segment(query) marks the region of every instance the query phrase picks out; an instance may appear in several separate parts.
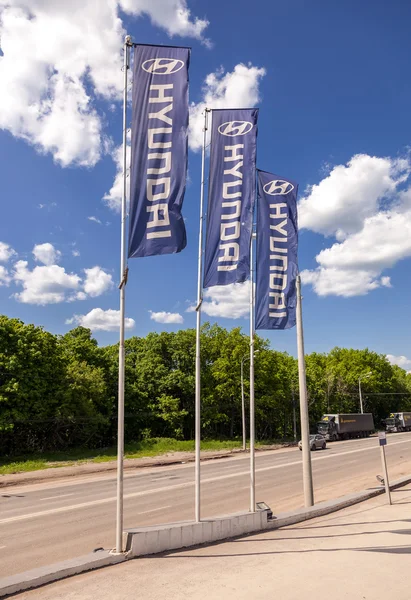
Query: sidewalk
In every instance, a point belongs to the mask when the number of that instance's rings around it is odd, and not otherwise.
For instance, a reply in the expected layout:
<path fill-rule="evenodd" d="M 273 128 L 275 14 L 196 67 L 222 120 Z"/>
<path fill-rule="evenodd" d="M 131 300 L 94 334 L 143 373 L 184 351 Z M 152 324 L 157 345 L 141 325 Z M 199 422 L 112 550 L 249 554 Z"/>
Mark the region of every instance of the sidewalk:
<path fill-rule="evenodd" d="M 109 600 L 143 598 L 147 600 L 180 600 L 187 597 L 196 600 L 274 600 L 304 600 L 310 598 L 331 598 L 335 600 L 385 600 L 390 597 L 399 600 L 411 600 L 411 588 L 408 578 L 411 550 L 411 485 L 392 492 L 393 506 L 386 505 L 384 495 L 332 515 L 285 528 L 207 547 L 150 558 L 132 560 L 126 563 L 75 577 L 13 597 L 19 600 Z"/>

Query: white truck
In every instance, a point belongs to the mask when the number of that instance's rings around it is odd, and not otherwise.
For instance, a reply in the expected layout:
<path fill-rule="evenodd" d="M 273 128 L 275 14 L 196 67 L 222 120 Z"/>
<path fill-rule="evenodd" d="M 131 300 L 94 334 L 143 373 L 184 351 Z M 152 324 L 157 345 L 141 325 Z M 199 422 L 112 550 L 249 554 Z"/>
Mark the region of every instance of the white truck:
<path fill-rule="evenodd" d="M 391 413 L 389 417 L 385 419 L 386 432 L 390 433 L 395 432 L 411 431 L 411 412 L 400 412 L 398 413 Z"/>

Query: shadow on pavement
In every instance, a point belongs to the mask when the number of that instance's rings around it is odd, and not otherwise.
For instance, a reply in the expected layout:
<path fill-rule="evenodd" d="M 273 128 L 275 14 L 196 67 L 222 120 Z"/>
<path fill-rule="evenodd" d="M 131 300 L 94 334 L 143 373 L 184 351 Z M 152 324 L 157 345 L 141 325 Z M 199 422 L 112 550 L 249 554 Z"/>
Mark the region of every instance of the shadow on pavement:
<path fill-rule="evenodd" d="M 374 552 L 381 553 L 404 554 L 411 554 L 411 545 L 404 545 L 406 546 L 366 547 L 328 548 L 316 549 L 294 550 L 286 550 L 253 552 L 218 554 L 201 554 L 191 555 L 183 554 L 179 551 L 167 554 L 157 555 L 156 558 L 169 559 L 175 558 L 180 559 L 180 558 L 195 559 L 223 558 L 250 556 L 276 555 L 293 554 L 319 553 L 352 551 L 356 552 Z M 146 560 L 151 558 L 153 557 L 146 557 Z"/>
<path fill-rule="evenodd" d="M 411 554 L 411 546 L 405 547 L 407 546 L 399 546 L 395 547 L 375 548 L 371 548 L 359 549 L 362 550 L 372 552 L 382 553 L 403 554 Z"/>
<path fill-rule="evenodd" d="M 359 522 L 347 523 L 335 524 L 335 523 L 328 525 L 316 525 L 308 527 L 292 527 L 288 526 L 287 529 L 290 530 L 302 530 L 319 529 L 337 527 L 342 527 L 362 525 L 378 524 L 397 523 L 411 522 L 411 519 L 400 519 L 398 520 L 389 520 L 366 522 Z M 400 503 L 395 502 L 399 505 Z"/>
<path fill-rule="evenodd" d="M 253 537 L 253 542 L 283 541 L 302 540 L 324 539 L 331 538 L 336 538 L 356 536 L 367 535 L 381 534 L 386 533 L 411 535 L 411 528 L 406 530 L 392 530 L 366 531 L 347 533 L 331 535 L 317 535 L 312 536 L 310 535 L 298 537 L 286 537 L 264 538 L 257 538 Z M 248 543 L 251 541 L 246 539 L 239 539 L 235 540 L 230 540 L 234 543 Z"/>

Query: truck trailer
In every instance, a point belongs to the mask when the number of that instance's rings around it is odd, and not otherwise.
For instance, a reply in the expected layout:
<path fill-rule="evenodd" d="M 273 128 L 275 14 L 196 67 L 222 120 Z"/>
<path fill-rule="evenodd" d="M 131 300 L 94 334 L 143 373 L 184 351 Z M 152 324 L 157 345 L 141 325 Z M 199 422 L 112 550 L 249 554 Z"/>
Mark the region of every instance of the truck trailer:
<path fill-rule="evenodd" d="M 321 420 L 317 425 L 317 432 L 322 435 L 329 441 L 343 440 L 352 438 L 367 437 L 374 431 L 374 422 L 372 413 L 366 413 L 362 414 L 329 414 L 323 415 Z"/>
<path fill-rule="evenodd" d="M 397 413 L 391 413 L 389 417 L 385 420 L 386 432 L 396 432 L 411 431 L 411 412 L 401 412 Z"/>

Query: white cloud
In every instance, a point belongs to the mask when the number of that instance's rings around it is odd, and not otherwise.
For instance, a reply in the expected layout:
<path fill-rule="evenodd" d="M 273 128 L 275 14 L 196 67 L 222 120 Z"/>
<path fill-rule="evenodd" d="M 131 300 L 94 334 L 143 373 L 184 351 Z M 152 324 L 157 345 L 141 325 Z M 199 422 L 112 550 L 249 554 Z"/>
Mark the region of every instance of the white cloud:
<path fill-rule="evenodd" d="M 171 35 L 184 35 L 201 39 L 208 22 L 191 16 L 185 0 L 72 0 L 65 2 L 50 0 L 0 0 L 0 33 L 4 55 L 0 60 L 0 127 L 32 144 L 38 151 L 52 154 L 55 161 L 64 166 L 71 164 L 93 166 L 101 156 L 104 139 L 102 128 L 104 118 L 97 113 L 94 99 L 103 99 L 110 105 L 121 98 L 122 85 L 121 62 L 121 51 L 125 33 L 119 11 L 137 16 L 148 15 L 155 24 L 163 28 Z"/>
<path fill-rule="evenodd" d="M 86 276 L 84 284 L 84 291 L 88 296 L 95 297 L 99 296 L 113 287 L 112 275 L 108 273 L 98 266 L 96 266 L 89 269 L 84 269 Z"/>
<path fill-rule="evenodd" d="M 75 273 L 67 273 L 63 267 L 53 263 L 60 258 L 60 252 L 56 251 L 52 244 L 48 243 L 34 246 L 33 253 L 36 260 L 42 262 L 45 266 L 37 266 L 32 270 L 28 269 L 28 261 L 19 261 L 15 264 L 11 279 L 18 285 L 22 285 L 23 291 L 13 295 L 18 301 L 29 304 L 44 305 L 63 302 L 72 302 L 76 300 L 84 300 L 88 297 L 96 297 L 113 288 L 112 276 L 101 268 L 97 266 L 84 270 L 85 275 L 84 279 Z M 0 282 L 7 285 L 10 281 L 10 277 L 6 271 L 0 271 Z"/>
<path fill-rule="evenodd" d="M 0 286 L 8 286 L 11 281 L 11 278 L 7 270 L 4 266 L 0 265 Z"/>
<path fill-rule="evenodd" d="M 231 108 L 243 108 L 254 107 L 260 100 L 259 86 L 261 79 L 266 73 L 266 69 L 240 63 L 235 66 L 232 72 L 225 73 L 223 69 L 210 74 L 206 77 L 203 89 L 203 100 L 197 104 L 193 104 L 190 108 L 189 143 L 191 149 L 195 151 L 200 150 L 202 146 L 203 136 L 204 117 L 203 114 L 206 107 L 214 109 Z"/>
<path fill-rule="evenodd" d="M 107 205 L 111 209 L 119 212 L 121 208 L 121 204 L 123 187 L 123 144 L 122 144 L 113 150 L 112 155 L 113 160 L 116 166 L 116 173 L 114 181 L 110 191 L 103 196 L 103 200 Z M 129 173 L 131 155 L 130 138 L 128 134 L 127 153 L 126 160 L 127 170 Z M 127 177 L 126 182 L 126 197 L 130 198 L 130 177 Z"/>
<path fill-rule="evenodd" d="M 392 279 L 388 276 L 382 276 L 380 282 L 381 280 L 381 285 L 385 287 L 392 287 L 391 280 Z"/>
<path fill-rule="evenodd" d="M 250 287 L 250 281 L 242 283 L 237 283 L 224 286 L 214 286 L 204 290 L 204 297 L 201 308 L 203 313 L 213 317 L 220 317 L 236 319 L 246 317 L 249 313 Z M 187 312 L 195 312 L 195 305 L 188 307 Z"/>
<path fill-rule="evenodd" d="M 81 300 L 85 300 L 87 299 L 87 295 L 85 292 L 81 291 L 79 292 L 77 292 L 77 294 L 69 299 L 69 301 Z"/>
<path fill-rule="evenodd" d="M 404 355 L 396 356 L 391 354 L 387 354 L 386 357 L 389 362 L 394 365 L 396 365 L 406 370 L 410 370 L 411 368 L 411 359 L 409 359 L 405 356 Z"/>
<path fill-rule="evenodd" d="M 102 5 L 100 15 L 96 5 L 93 12 L 92 3 L 78 0 L 69 3 L 53 2 L 49 0 L 1 0 L 1 33 L 4 55 L 0 62 L 0 127 L 9 130 L 13 135 L 24 139 L 43 152 L 51 152 L 57 162 L 64 166 L 72 163 L 90 166 L 95 164 L 100 157 L 101 123 L 85 87 L 85 78 L 88 68 L 92 81 L 95 73 L 98 79 L 99 61 L 93 49 L 106 42 L 116 58 L 119 51 L 114 46 L 115 21 L 113 11 Z M 109 65 L 117 60 L 108 58 L 108 70 L 113 78 L 114 74 Z M 103 91 L 102 82 L 95 80 L 94 87 Z M 24 39 L 24 52 L 21 51 L 21 39 Z M 89 44 L 90 56 L 85 55 Z"/>
<path fill-rule="evenodd" d="M 6 262 L 11 258 L 16 255 L 15 251 L 11 246 L 6 243 L 2 242 L 0 242 L 0 262 Z"/>
<path fill-rule="evenodd" d="M 320 267 L 312 271 L 303 271 L 302 276 L 305 283 L 311 283 L 318 294 L 322 296 L 331 294 L 343 296 L 349 296 L 362 295 L 381 286 L 391 287 L 390 277 L 386 276 L 380 277 L 383 270 L 392 267 L 400 260 L 411 256 L 411 211 L 399 212 L 396 208 L 387 211 L 383 211 L 365 220 L 362 230 L 349 236 L 343 242 L 334 244 L 329 248 L 321 251 L 315 258 Z"/>
<path fill-rule="evenodd" d="M 96 223 L 101 225 L 102 224 L 101 220 L 94 216 L 90 216 L 86 218 L 88 218 L 88 220 L 89 220 Z"/>
<path fill-rule="evenodd" d="M 335 166 L 328 175 L 317 185 L 311 187 L 308 194 L 299 201 L 299 226 L 324 235 L 335 235 L 338 240 L 344 239 L 347 235 L 361 230 L 365 219 L 375 214 L 378 210 L 383 199 L 390 198 L 396 191 L 400 183 L 407 179 L 411 166 L 409 160 L 403 159 L 380 158 L 366 155 L 356 155 L 345 165 Z"/>
<path fill-rule="evenodd" d="M 14 295 L 17 300 L 23 303 L 43 305 L 63 302 L 69 298 L 72 293 L 79 289 L 80 283 L 80 277 L 72 273 L 66 273 L 65 269 L 57 265 L 43 266 L 37 266 L 31 272 L 28 268 L 28 263 L 25 261 L 19 261 L 14 266 L 15 270 L 13 274 L 13 278 L 15 282 L 23 286 L 23 291 Z"/>
<path fill-rule="evenodd" d="M 36 261 L 42 263 L 47 266 L 55 264 L 61 257 L 61 252 L 55 249 L 51 243 L 44 243 L 35 245 L 32 252 Z"/>
<path fill-rule="evenodd" d="M 209 41 L 204 39 L 203 34 L 209 23 L 206 19 L 201 19 L 196 17 L 192 18 L 191 11 L 187 8 L 187 0 L 120 0 L 121 8 L 128 13 L 138 16 L 146 13 L 154 24 L 166 30 L 170 36 L 176 35 L 196 38 L 206 43 Z"/>
<path fill-rule="evenodd" d="M 47 208 L 49 212 L 54 208 L 58 205 L 57 204 L 56 202 L 53 202 L 48 204 L 44 203 L 39 203 L 37 206 L 37 208 L 41 210 L 42 209 Z"/>
<path fill-rule="evenodd" d="M 72 249 L 72 253 L 73 257 L 79 257 L 80 255 L 80 251 L 78 249 L 74 249 L 73 251 Z"/>
<path fill-rule="evenodd" d="M 400 260 L 411 256 L 411 188 L 402 191 L 398 186 L 405 183 L 410 173 L 411 167 L 409 159 L 378 158 L 358 154 L 345 166 L 334 167 L 330 174 L 311 190 L 310 194 L 299 204 L 299 226 L 327 235 L 334 235 L 337 241 L 316 256 L 317 269 L 302 271 L 303 282 L 312 285 L 316 293 L 321 296 L 334 295 L 346 297 L 363 295 L 380 287 L 391 287 L 391 277 L 382 274 L 385 269 L 391 268 Z"/>
<path fill-rule="evenodd" d="M 85 315 L 75 315 L 70 319 L 66 320 L 66 324 L 72 325 L 73 324 L 80 325 L 84 327 L 89 328 L 94 331 L 115 331 L 119 330 L 120 322 L 120 311 L 111 309 L 107 310 L 104 310 L 100 308 L 95 308 Z M 135 321 L 131 318 L 125 318 L 125 329 L 132 329 L 135 325 Z"/>
<path fill-rule="evenodd" d="M 374 273 L 362 270 L 350 270 L 327 268 L 320 268 L 312 271 L 306 270 L 301 272 L 302 283 L 312 285 L 315 292 L 320 296 L 337 295 L 335 296 L 349 297 L 363 295 L 380 287 L 391 287 L 389 277 L 378 278 Z"/>
<path fill-rule="evenodd" d="M 177 313 L 172 313 L 163 311 L 161 312 L 156 312 L 150 311 L 150 319 L 155 321 L 159 323 L 170 324 L 181 324 L 184 320 L 181 314 Z"/>

